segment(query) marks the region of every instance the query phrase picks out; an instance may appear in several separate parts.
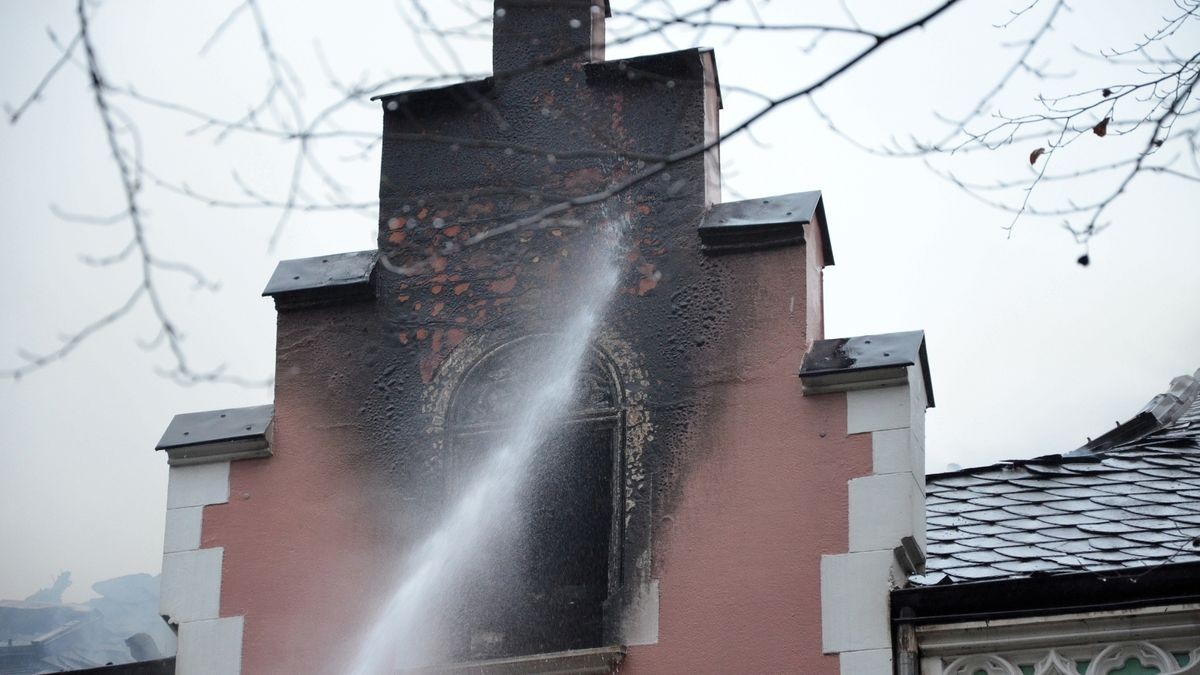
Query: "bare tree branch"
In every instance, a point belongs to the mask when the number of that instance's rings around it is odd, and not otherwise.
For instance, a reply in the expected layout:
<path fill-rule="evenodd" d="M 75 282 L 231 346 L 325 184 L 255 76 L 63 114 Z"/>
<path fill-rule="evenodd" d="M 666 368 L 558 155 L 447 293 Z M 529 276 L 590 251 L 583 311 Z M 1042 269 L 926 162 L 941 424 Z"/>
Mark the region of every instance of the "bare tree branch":
<path fill-rule="evenodd" d="M 31 105 L 39 100 L 46 88 L 65 64 L 69 62 L 73 52 L 81 40 L 81 34 L 77 33 L 63 50 L 60 58 L 52 64 L 25 100 L 14 108 L 5 103 L 5 111 L 9 116 L 10 124 L 16 124 L 24 113 Z M 57 42 L 57 38 L 52 31 L 48 31 L 51 40 Z"/>
<path fill-rule="evenodd" d="M 921 159 L 935 173 L 981 202 L 1011 215 L 1009 233 L 1025 218 L 1054 218 L 1084 247 L 1106 226 L 1105 218 L 1142 174 L 1200 183 L 1200 108 L 1195 97 L 1200 54 L 1183 40 L 1200 13 L 1200 0 L 1175 0 L 1176 10 L 1126 47 L 1087 52 L 1123 73 L 1107 86 L 1039 96 L 1018 115 L 999 110 L 1019 87 L 1058 81 L 1068 69 L 1045 53 L 1072 9 L 1065 0 L 1025 0 L 995 25 L 1009 37 L 1003 47 L 1015 51 L 994 78 L 983 78 L 961 114 L 935 116 L 941 125 L 928 139 L 913 134 L 881 143 L 863 140 L 837 123 L 813 98 L 889 44 L 939 18 L 960 0 L 947 0 L 888 31 L 866 29 L 845 1 L 840 1 L 844 22 L 766 21 L 755 2 L 702 0 L 679 12 L 668 0 L 631 0 L 627 9 L 617 12 L 609 46 L 657 37 L 669 43 L 699 43 L 706 35 L 731 40 L 740 35 L 786 36 L 803 52 L 855 47 L 811 82 L 793 85 L 781 95 L 726 85 L 724 92 L 754 99 L 755 109 L 722 133 L 716 144 L 742 137 L 757 145 L 768 143 L 754 128 L 794 101 L 806 99 L 831 131 L 866 152 L 880 156 Z M 114 311 L 64 339 L 64 345 L 0 376 L 16 377 L 66 357 L 81 341 L 127 314 L 144 299 L 159 328 L 148 348 L 167 347 L 172 363 L 162 374 L 185 383 L 217 381 L 247 383 L 220 368 L 198 372 L 189 365 L 180 331 L 155 280 L 162 274 L 183 275 L 200 288 L 216 288 L 196 264 L 161 259 L 151 252 L 141 198 L 147 191 L 179 196 L 213 209 L 264 210 L 276 216 L 267 244 L 274 247 L 296 214 L 347 211 L 374 219 L 379 204 L 375 197 L 357 197 L 340 179 L 333 161 L 369 159 L 384 139 L 378 131 L 344 123 L 369 95 L 400 86 L 433 86 L 487 75 L 467 72 L 455 41 L 487 38 L 490 16 L 459 0 L 449 5 L 468 17 L 452 26 L 438 26 L 439 14 L 447 8 L 418 0 L 398 0 L 396 10 L 433 72 L 342 79 L 333 71 L 320 44 L 315 47 L 317 61 L 334 95 L 315 105 L 305 99 L 304 83 L 278 46 L 259 0 L 238 0 L 202 43 L 199 55 L 210 55 L 240 21 L 252 22 L 256 50 L 266 81 L 241 114 L 215 114 L 199 106 L 116 84 L 103 76 L 83 0 L 77 6 L 79 30 L 67 45 L 57 43 L 61 53 L 20 105 L 5 108 L 15 125 L 68 63 L 82 67 L 122 189 L 123 209 L 112 215 L 77 214 L 50 207 L 62 220 L 99 225 L 129 225 L 130 238 L 119 251 L 82 256 L 84 263 L 104 268 L 137 260 L 142 280 L 137 291 Z M 710 142 L 667 154 L 625 152 L 598 131 L 595 149 L 552 147 L 457 136 L 397 135 L 395 139 L 439 143 L 454 151 L 465 147 L 492 148 L 554 160 L 621 157 L 642 163 L 636 171 L 585 195 L 550 194 L 531 185 L 462 190 L 463 196 L 491 193 L 537 196 L 536 207 L 506 223 L 479 232 L 466 246 L 524 229 L 574 225 L 570 210 L 607 200 L 683 161 L 712 149 Z M 227 188 L 195 187 L 188 177 L 163 176 L 147 167 L 137 122 L 126 110 L 144 115 L 157 113 L 189 124 L 188 138 L 216 146 L 232 138 L 277 142 L 288 163 L 277 185 L 263 184 L 270 177 L 229 168 Z M 1032 164 L 1015 164 L 1013 174 L 971 178 L 963 160 L 993 156 L 1010 148 L 1022 156 L 1039 147 Z M 382 263 L 396 273 L 418 273 L 426 262 Z M 1076 160 L 1082 149 L 1114 149 L 1100 159 Z M 1061 188 L 1086 184 L 1089 192 L 1063 197 Z M 514 77 L 525 69 L 494 76 Z M 1090 184 L 1108 180 L 1099 191 Z M 508 124 L 494 111 L 499 127 Z M 736 6 L 741 16 L 725 13 Z"/>

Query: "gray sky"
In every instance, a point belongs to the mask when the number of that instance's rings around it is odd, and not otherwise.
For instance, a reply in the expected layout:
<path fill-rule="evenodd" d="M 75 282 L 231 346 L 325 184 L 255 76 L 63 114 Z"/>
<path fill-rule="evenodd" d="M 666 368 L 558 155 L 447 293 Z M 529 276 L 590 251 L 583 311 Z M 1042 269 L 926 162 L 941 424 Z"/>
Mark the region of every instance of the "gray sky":
<path fill-rule="evenodd" d="M 1160 177 L 1141 178 L 1109 213 L 1113 226 L 1092 242 L 1090 268 L 1074 264 L 1079 246 L 1052 221 L 1022 220 L 1008 237 L 1009 216 L 982 205 L 915 161 L 872 157 L 832 134 L 803 101 L 771 115 L 722 151 L 728 199 L 823 189 L 837 263 L 826 271 L 827 331 L 830 337 L 922 328 L 927 334 L 937 406 L 928 416 L 928 470 L 1070 450 L 1134 414 L 1174 376 L 1200 368 L 1200 189 Z M 179 386 L 154 371 L 171 363 L 167 354 L 138 347 L 155 336 L 155 324 L 146 307 L 94 336 L 66 359 L 16 382 L 0 383 L 0 598 L 23 597 L 69 568 L 77 581 L 67 598 L 84 599 L 97 579 L 159 569 L 167 464 L 152 448 L 174 413 L 270 402 L 271 390 L 223 385 Z M 78 257 L 116 253 L 128 239 L 127 225 L 92 226 L 60 220 L 48 208 L 102 214 L 121 209 L 119 186 L 81 69 L 68 65 L 17 125 L 0 125 L 5 244 L 0 250 L 0 369 L 20 363 L 15 350 L 47 351 L 64 335 L 122 303 L 138 280 L 134 265 L 92 269 Z M 187 198 L 146 191 L 150 245 L 163 257 L 187 260 L 222 285 L 217 293 L 194 289 L 184 277 L 160 276 L 172 315 L 187 333 L 187 350 L 198 369 L 226 364 L 229 372 L 250 378 L 271 375 L 275 310 L 259 293 L 278 259 L 373 247 L 374 213 L 297 214 L 273 251 L 266 244 L 279 214 L 269 210 L 211 208 Z M 838 125 L 866 143 L 935 133 L 934 112 L 962 114 L 1003 68 L 1007 4 L 975 1 L 896 43 L 817 97 Z M 94 32 L 107 78 L 149 94 L 235 118 L 262 95 L 267 73 L 249 17 L 242 15 L 201 58 L 197 52 L 234 4 L 110 0 L 95 8 Z M 305 81 L 303 104 L 311 115 L 336 97 L 316 50 L 345 81 L 403 73 L 436 73 L 397 12 L 410 2 L 303 3 L 262 2 L 276 45 Z M 234 135 L 217 145 L 188 118 L 124 103 L 141 127 L 147 164 L 155 173 L 216 196 L 242 198 L 232 172 L 264 194 L 283 198 L 293 157 L 280 141 Z M 726 98 L 722 125 L 728 128 L 759 105 L 737 86 L 781 93 L 817 76 L 854 47 L 832 39 L 806 54 L 794 37 L 707 33 L 700 42 L 715 47 Z M 0 9 L 0 99 L 13 105 L 25 97 L 58 54 L 45 28 L 68 40 L 75 30 L 73 2 L 5 2 Z M 1155 26 L 1171 4 L 1113 1 L 1066 15 L 1057 33 L 1085 50 L 1124 45 Z M 378 155 L 344 143 L 321 154 L 353 199 L 371 200 L 377 190 Z M 1029 146 L 937 160 L 937 166 L 991 180 L 1024 175 Z M 771 22 L 842 21 L 836 5 L 777 2 L 759 4 Z M 1102 62 L 1076 57 L 1066 48 L 1053 53 L 1073 77 L 1053 86 L 1080 89 L 1113 79 Z M 859 19 L 874 29 L 917 11 L 887 3 L 849 2 Z M 672 46 L 657 38 L 613 49 L 609 57 L 690 47 L 693 33 L 678 33 Z M 365 101 L 338 114 L 343 127 L 375 130 L 380 111 Z M 485 72 L 490 59 L 486 41 L 456 42 L 466 71 Z M 1026 85 L 1003 101 L 1011 112 L 1029 111 L 1035 90 Z M 1118 138 L 1081 138 L 1085 157 L 1111 152 Z M 450 68 L 436 42 L 429 50 Z M 617 11 L 635 3 L 612 0 Z"/>

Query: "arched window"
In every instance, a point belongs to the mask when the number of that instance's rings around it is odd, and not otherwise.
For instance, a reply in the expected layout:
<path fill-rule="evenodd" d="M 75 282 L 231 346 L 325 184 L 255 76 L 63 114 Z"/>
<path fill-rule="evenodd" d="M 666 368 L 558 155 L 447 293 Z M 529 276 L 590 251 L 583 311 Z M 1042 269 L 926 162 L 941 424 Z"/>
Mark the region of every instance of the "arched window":
<path fill-rule="evenodd" d="M 512 531 L 499 534 L 502 540 L 485 554 L 499 559 L 480 562 L 475 579 L 468 579 L 455 644 L 458 657 L 472 660 L 602 646 L 605 637 L 604 606 L 621 582 L 621 531 L 620 510 L 623 409 L 622 389 L 610 360 L 593 348 L 584 364 L 567 415 L 534 454 Z M 515 340 L 486 354 L 467 370 L 451 399 L 447 426 L 451 490 L 496 443 L 516 418 L 525 398 L 529 378 L 552 336 L 540 335 Z"/>

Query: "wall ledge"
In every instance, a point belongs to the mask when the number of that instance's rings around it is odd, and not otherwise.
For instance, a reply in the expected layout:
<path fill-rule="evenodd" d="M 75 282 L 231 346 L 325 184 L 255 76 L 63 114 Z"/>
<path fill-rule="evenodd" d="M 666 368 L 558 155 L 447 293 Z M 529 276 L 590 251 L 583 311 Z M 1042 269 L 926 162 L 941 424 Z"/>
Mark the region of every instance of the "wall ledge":
<path fill-rule="evenodd" d="M 623 646 L 604 647 L 571 650 L 559 652 L 495 659 L 421 668 L 400 670 L 398 675 L 496 675 L 539 674 L 547 675 L 564 673 L 581 674 L 611 674 L 625 657 L 627 649 Z"/>
<path fill-rule="evenodd" d="M 175 415 L 155 449 L 166 451 L 169 465 L 176 466 L 213 463 L 272 456 L 270 445 L 273 415 L 273 404 L 258 406 L 208 411 Z"/>
<path fill-rule="evenodd" d="M 374 288 L 371 282 L 378 257 L 378 250 L 370 250 L 281 261 L 272 276 L 262 294 L 274 298 L 277 311 L 335 304 L 370 299 L 374 297 Z"/>
<path fill-rule="evenodd" d="M 825 265 L 832 265 L 833 261 L 821 191 L 810 191 L 712 205 L 703 218 L 698 228 L 703 252 L 710 254 L 739 253 L 786 246 L 805 245 L 804 225 L 817 222 L 821 229 L 821 242 Z"/>
<path fill-rule="evenodd" d="M 934 399 L 924 334 L 923 330 L 822 340 L 816 341 L 804 358 L 799 374 L 805 395 L 905 385 L 910 383 L 910 367 L 916 366 L 920 368 L 926 408 L 934 407 Z"/>

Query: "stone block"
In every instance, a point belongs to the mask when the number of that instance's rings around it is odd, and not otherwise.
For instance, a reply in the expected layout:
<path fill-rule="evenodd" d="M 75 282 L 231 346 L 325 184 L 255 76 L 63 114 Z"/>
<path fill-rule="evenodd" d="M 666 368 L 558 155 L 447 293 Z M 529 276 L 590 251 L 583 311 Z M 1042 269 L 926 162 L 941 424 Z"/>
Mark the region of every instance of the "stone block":
<path fill-rule="evenodd" d="M 821 594 L 822 646 L 825 653 L 867 650 L 890 649 L 891 643 L 889 620 L 889 595 L 898 573 L 891 549 L 884 551 L 877 551 L 821 556 Z"/>
<path fill-rule="evenodd" d="M 172 466 L 169 470 L 167 508 L 172 509 L 228 502 L 230 462 L 219 463 L 179 466 Z"/>
<path fill-rule="evenodd" d="M 177 675 L 239 675 L 241 668 L 241 656 L 244 626 L 243 616 L 189 622 L 181 625 L 178 634 L 178 646 L 175 671 Z"/>
<path fill-rule="evenodd" d="M 160 585 L 160 614 L 168 617 L 170 622 L 180 624 L 185 622 L 217 618 L 219 614 L 223 548 L 207 548 L 190 551 L 164 554 Z"/>
<path fill-rule="evenodd" d="M 918 523 L 916 516 L 919 504 L 923 508 L 924 498 L 910 472 L 868 476 L 849 481 L 849 544 L 850 552 L 881 550 L 891 551 L 904 536 L 916 536 Z M 922 531 L 918 541 L 924 539 Z"/>
<path fill-rule="evenodd" d="M 911 423 L 909 386 L 890 386 L 881 388 L 855 390 L 847 392 L 847 432 L 851 434 L 903 428 L 908 428 Z"/>
<path fill-rule="evenodd" d="M 166 511 L 164 538 L 164 553 L 170 553 L 194 550 L 200 548 L 203 506 L 195 506 L 172 509 Z"/>

